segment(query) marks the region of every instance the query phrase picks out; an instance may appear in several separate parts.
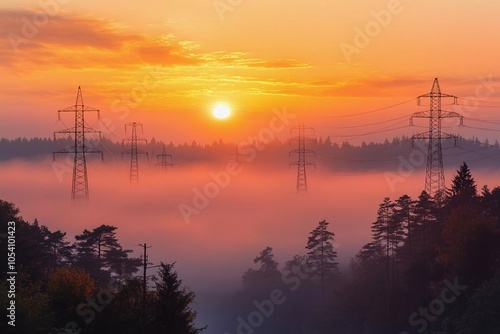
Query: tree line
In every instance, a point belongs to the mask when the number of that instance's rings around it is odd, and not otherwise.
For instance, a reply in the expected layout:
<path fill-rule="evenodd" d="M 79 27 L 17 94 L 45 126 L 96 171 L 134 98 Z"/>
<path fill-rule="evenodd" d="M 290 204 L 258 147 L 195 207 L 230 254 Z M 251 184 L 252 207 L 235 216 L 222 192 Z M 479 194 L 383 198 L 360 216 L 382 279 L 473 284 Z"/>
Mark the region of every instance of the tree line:
<path fill-rule="evenodd" d="M 426 155 L 427 145 L 424 141 L 413 141 L 409 138 L 404 136 L 385 140 L 381 143 L 373 142 L 363 142 L 359 145 L 353 145 L 347 142 L 334 142 L 330 137 L 314 139 L 307 147 L 316 152 L 316 163 L 330 170 L 370 170 L 383 171 L 392 170 L 400 161 L 400 157 L 408 159 L 411 152 L 421 152 Z M 289 162 L 286 158 L 291 147 L 288 142 L 281 142 L 277 140 L 267 143 L 249 142 L 242 146 L 237 143 L 225 143 L 220 140 L 207 144 L 201 144 L 196 142 L 177 144 L 166 142 L 153 138 L 142 148 L 149 153 L 150 162 L 153 166 L 157 161 L 157 155 L 161 154 L 164 146 L 167 153 L 172 155 L 174 164 L 179 165 L 188 165 L 198 163 L 227 163 L 231 158 L 242 163 L 249 162 L 256 164 L 260 163 L 282 167 Z M 32 138 L 0 139 L 0 161 L 6 161 L 15 159 L 36 160 L 52 157 L 52 152 L 74 145 L 74 140 L 69 137 L 54 141 L 48 138 Z M 476 138 L 470 139 L 460 138 L 455 147 L 453 142 L 444 143 L 443 154 L 449 164 L 459 164 L 464 160 L 475 163 L 478 167 L 485 167 L 498 168 L 495 157 L 500 154 L 500 145 L 497 141 L 490 143 L 486 140 L 482 142 Z M 103 151 L 106 161 L 122 161 L 123 144 L 105 137 L 100 141 L 89 139 L 87 145 Z M 258 159 L 254 161 L 249 153 L 252 145 L 266 148 L 259 151 Z M 414 167 L 424 169 L 425 165 L 425 158 L 420 165 Z"/>

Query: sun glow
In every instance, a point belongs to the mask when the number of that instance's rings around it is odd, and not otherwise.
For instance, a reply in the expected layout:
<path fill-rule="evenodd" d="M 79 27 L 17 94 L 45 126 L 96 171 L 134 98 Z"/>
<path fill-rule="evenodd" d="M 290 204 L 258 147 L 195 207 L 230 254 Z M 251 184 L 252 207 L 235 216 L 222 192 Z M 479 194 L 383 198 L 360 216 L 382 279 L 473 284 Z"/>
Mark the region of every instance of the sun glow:
<path fill-rule="evenodd" d="M 212 114 L 215 118 L 220 119 L 224 119 L 228 118 L 231 114 L 231 110 L 229 106 L 221 103 L 222 104 L 219 104 L 215 105 L 212 111 Z"/>

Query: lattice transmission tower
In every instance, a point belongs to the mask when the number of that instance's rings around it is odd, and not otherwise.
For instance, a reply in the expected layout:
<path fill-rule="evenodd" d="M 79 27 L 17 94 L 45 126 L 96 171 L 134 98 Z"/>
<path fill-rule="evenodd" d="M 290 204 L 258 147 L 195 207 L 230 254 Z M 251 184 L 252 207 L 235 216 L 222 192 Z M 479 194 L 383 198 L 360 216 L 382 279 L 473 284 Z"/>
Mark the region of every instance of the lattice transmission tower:
<path fill-rule="evenodd" d="M 298 148 L 290 151 L 288 155 L 297 154 L 297 160 L 289 164 L 297 166 L 297 174 L 296 189 L 298 193 L 304 192 L 308 191 L 307 177 L 306 170 L 306 166 L 309 165 L 315 166 L 315 164 L 311 162 L 307 161 L 306 156 L 310 154 L 316 155 L 316 153 L 310 149 L 306 149 L 306 142 L 312 141 L 312 139 L 305 136 L 306 130 L 314 130 L 310 127 L 305 127 L 302 123 L 297 126 L 292 128 L 291 131 L 298 131 L 298 136 L 294 137 L 290 139 L 290 143 L 298 142 Z"/>
<path fill-rule="evenodd" d="M 157 162 L 155 165 L 163 171 L 166 171 L 168 168 L 173 166 L 173 159 L 171 154 L 167 154 L 166 151 L 166 147 L 164 144 L 163 147 L 162 154 L 157 155 Z"/>
<path fill-rule="evenodd" d="M 463 116 L 455 112 L 442 110 L 442 98 L 449 98 L 453 99 L 452 105 L 457 105 L 457 97 L 452 95 L 441 93 L 438 78 L 435 78 L 432 87 L 431 92 L 427 94 L 418 96 L 418 105 L 421 105 L 421 98 L 430 98 L 430 109 L 414 113 L 410 118 L 410 125 L 413 125 L 413 118 L 429 118 L 429 131 L 411 136 L 412 140 L 419 139 L 428 139 L 428 148 L 426 172 L 425 183 L 425 188 L 426 192 L 433 196 L 443 196 L 445 188 L 445 182 L 441 139 L 457 139 L 456 135 L 449 134 L 442 132 L 442 118 L 460 118 L 460 125 L 463 125 Z"/>
<path fill-rule="evenodd" d="M 141 127 L 141 131 L 143 134 L 143 124 L 135 122 L 125 124 L 125 132 L 127 132 L 127 127 L 131 127 L 131 136 L 125 139 L 123 139 L 122 144 L 125 148 L 127 142 L 131 147 L 122 153 L 122 158 L 124 154 L 130 154 L 131 159 L 130 166 L 130 183 L 139 183 L 139 167 L 138 154 L 145 154 L 149 158 L 147 152 L 143 150 L 138 148 L 138 143 L 143 142 L 147 145 L 147 140 L 143 138 L 139 138 L 137 135 L 137 127 Z"/>
<path fill-rule="evenodd" d="M 85 112 L 97 112 L 98 120 L 100 117 L 100 110 L 84 105 L 81 89 L 79 85 L 75 105 L 58 111 L 58 120 L 61 120 L 61 113 L 70 112 L 75 114 L 75 126 L 64 130 L 54 132 L 54 142 L 56 139 L 56 134 L 65 134 L 74 136 L 74 145 L 70 147 L 52 153 L 54 161 L 57 154 L 73 154 L 72 198 L 73 200 L 78 199 L 89 199 L 89 193 L 88 180 L 86 162 L 86 154 L 93 153 L 100 153 L 103 160 L 103 152 L 92 148 L 86 141 L 86 134 L 98 134 L 101 140 L 101 132 L 85 125 Z"/>

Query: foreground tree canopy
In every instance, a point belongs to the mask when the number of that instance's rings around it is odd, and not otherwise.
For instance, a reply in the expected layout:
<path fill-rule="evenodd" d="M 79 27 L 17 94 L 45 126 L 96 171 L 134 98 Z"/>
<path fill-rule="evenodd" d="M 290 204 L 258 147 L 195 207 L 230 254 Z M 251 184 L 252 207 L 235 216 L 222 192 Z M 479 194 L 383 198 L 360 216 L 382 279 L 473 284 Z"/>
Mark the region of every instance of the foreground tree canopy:
<path fill-rule="evenodd" d="M 16 221 L 16 262 L 18 275 L 16 285 L 16 327 L 9 326 L 2 320 L 0 327 L 2 333 L 46 334 L 51 333 L 104 333 L 108 334 L 139 333 L 143 327 L 142 318 L 143 282 L 136 277 L 143 261 L 129 256 L 132 251 L 122 247 L 116 235 L 117 227 L 109 225 L 102 225 L 76 235 L 73 243 L 66 240 L 66 233 L 59 231 L 52 232 L 36 220 L 32 223 L 25 222 L 20 215 L 20 210 L 12 203 L 0 200 L 0 213 L 1 233 L 7 233 L 7 222 Z M 174 269 L 174 264 L 165 264 L 161 263 L 154 289 L 148 288 L 146 296 L 146 331 L 157 333 L 161 332 L 194 334 L 202 331 L 193 325 L 197 314 L 189 308 L 195 297 L 194 293 L 184 286 Z M 3 306 L 8 304 L 7 294 L 8 288 L 6 279 L 7 257 L 2 256 L 0 262 L 2 266 L 0 289 L 0 300 Z M 1 254 L 7 254 L 7 243 L 0 242 Z"/>

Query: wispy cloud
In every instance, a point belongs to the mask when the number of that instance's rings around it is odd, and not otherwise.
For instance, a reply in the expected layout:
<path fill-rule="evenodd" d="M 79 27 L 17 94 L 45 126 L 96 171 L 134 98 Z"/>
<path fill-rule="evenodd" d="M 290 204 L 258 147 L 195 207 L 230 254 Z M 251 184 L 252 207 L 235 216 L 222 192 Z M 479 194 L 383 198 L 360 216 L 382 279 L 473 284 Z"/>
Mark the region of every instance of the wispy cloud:
<path fill-rule="evenodd" d="M 32 18 L 34 13 L 28 10 L 14 10 L 2 9 L 0 13 L 0 41 L 6 46 L 0 54 L 0 66 L 15 68 L 28 66 L 40 70 L 57 67 L 68 68 L 78 68 L 84 64 L 86 68 L 121 68 L 139 65 L 182 66 L 207 66 L 274 69 L 289 68 L 305 68 L 309 65 L 293 59 L 261 59 L 253 58 L 246 53 L 225 51 L 210 52 L 206 53 L 202 51 L 200 46 L 190 41 L 177 40 L 174 35 L 169 34 L 162 36 L 150 36 L 142 34 L 130 34 L 114 22 L 81 15 L 59 15 L 51 17 L 46 25 L 38 29 L 38 33 L 19 46 L 19 52 L 15 52 L 8 34 L 14 34 L 20 38 L 24 38 L 22 31 L 26 19 Z"/>

